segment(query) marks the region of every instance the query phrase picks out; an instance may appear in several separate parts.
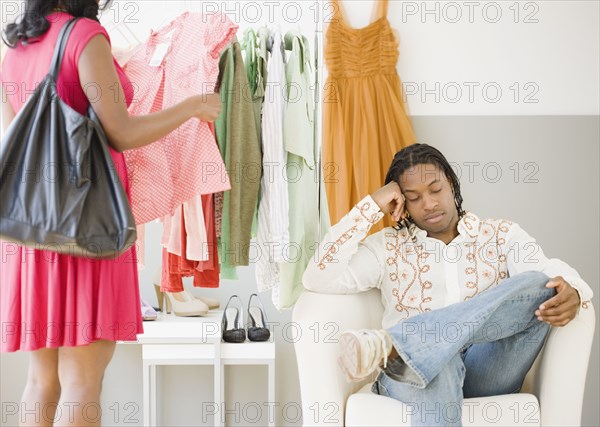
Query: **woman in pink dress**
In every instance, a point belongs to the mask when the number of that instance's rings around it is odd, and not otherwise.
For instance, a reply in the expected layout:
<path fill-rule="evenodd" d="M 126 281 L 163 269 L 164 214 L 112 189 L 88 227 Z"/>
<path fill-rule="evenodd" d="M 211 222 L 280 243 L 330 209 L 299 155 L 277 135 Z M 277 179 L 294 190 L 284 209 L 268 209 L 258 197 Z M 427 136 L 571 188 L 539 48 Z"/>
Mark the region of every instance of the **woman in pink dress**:
<path fill-rule="evenodd" d="M 9 242 L 1 242 L 0 295 L 0 313 L 1 329 L 0 352 L 30 351 L 30 361 L 28 379 L 23 395 L 21 408 L 37 408 L 40 413 L 26 416 L 27 425 L 100 425 L 100 391 L 104 372 L 113 355 L 116 341 L 135 341 L 137 334 L 142 332 L 142 326 L 135 247 L 114 260 L 93 260 L 23 247 Z M 133 101 L 133 86 L 112 56 L 109 36 L 98 20 L 99 5 L 97 0 L 26 0 L 23 17 L 15 23 L 7 25 L 3 35 L 5 43 L 10 47 L 2 64 L 2 123 L 5 131 L 37 85 L 47 74 L 60 30 L 72 17 L 84 17 L 76 23 L 68 40 L 56 87 L 60 98 L 81 114 L 85 114 L 90 103 L 97 114 L 109 139 L 111 154 L 125 190 L 129 194 L 123 151 L 149 144 L 163 137 L 191 118 L 214 122 L 220 111 L 220 97 L 214 94 L 193 96 L 166 110 L 148 115 L 133 117 L 128 115 L 127 107 Z M 97 406 L 97 413 L 90 405 Z"/>

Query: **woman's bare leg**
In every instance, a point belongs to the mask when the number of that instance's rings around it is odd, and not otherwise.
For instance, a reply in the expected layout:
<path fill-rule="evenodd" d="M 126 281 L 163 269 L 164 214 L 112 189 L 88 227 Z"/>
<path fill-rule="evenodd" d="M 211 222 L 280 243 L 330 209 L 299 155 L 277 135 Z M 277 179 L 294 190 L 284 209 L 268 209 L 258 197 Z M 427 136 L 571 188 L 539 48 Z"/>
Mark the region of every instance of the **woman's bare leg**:
<path fill-rule="evenodd" d="M 105 370 L 113 356 L 116 344 L 112 341 L 100 340 L 86 346 L 70 347 L 64 347 L 59 349 L 59 367 L 58 371 L 62 390 L 59 405 L 59 412 L 55 420 L 55 426 L 101 426 L 100 394 Z"/>
<path fill-rule="evenodd" d="M 19 426 L 52 426 L 61 392 L 58 371 L 58 349 L 47 349 L 42 349 L 30 352 L 30 356 L 28 376 L 25 388 L 22 397 L 21 402 L 19 422 Z"/>

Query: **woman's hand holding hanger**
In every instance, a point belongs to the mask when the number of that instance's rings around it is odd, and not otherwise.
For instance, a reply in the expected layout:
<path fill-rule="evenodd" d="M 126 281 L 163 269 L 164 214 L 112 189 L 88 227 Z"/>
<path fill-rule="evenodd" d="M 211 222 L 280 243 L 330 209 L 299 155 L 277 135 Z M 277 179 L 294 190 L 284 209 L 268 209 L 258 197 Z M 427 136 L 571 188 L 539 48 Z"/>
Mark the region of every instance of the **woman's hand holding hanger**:
<path fill-rule="evenodd" d="M 215 121 L 219 116 L 221 109 L 221 97 L 217 92 L 212 94 L 203 94 L 191 97 L 189 99 L 192 104 L 193 117 L 195 117 L 202 121 L 211 122 Z"/>

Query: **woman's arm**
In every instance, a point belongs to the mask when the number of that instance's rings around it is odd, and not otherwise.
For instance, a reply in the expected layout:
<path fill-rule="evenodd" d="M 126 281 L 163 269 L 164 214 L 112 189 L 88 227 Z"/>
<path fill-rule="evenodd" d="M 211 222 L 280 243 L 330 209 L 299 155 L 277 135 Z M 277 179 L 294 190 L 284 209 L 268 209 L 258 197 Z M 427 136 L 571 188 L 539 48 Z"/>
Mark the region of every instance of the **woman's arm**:
<path fill-rule="evenodd" d="M 213 121 L 219 116 L 221 105 L 220 96 L 216 94 L 205 94 L 193 96 L 174 106 L 159 112 L 141 116 L 129 116 L 127 109 L 124 93 L 114 66 L 110 45 L 104 35 L 97 35 L 91 39 L 82 52 L 79 59 L 78 68 L 81 87 L 95 87 L 94 93 L 106 94 L 93 100 L 91 104 L 100 121 L 112 147 L 118 151 L 141 147 L 149 144 L 165 136 L 190 119 L 194 117 L 204 121 Z M 118 88 L 117 100 L 111 93 L 114 87 Z"/>

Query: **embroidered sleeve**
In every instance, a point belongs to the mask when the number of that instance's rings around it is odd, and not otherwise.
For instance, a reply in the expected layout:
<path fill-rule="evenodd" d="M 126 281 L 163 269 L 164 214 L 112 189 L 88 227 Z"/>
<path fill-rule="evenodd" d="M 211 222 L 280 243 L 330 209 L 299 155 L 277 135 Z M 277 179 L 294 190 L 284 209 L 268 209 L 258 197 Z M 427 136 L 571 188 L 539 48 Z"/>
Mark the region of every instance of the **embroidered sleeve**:
<path fill-rule="evenodd" d="M 383 214 L 371 197 L 367 196 L 362 200 L 345 216 L 335 225 L 330 228 L 304 273 L 303 282 L 305 288 L 318 292 L 331 293 L 352 293 L 364 291 L 375 287 L 379 287 L 383 276 L 384 265 L 382 260 L 385 250 L 384 241 L 380 232 L 365 239 L 370 228 L 382 218 Z"/>
<path fill-rule="evenodd" d="M 517 224 L 513 224 L 508 232 L 506 246 L 508 272 L 510 276 L 526 271 L 538 271 L 542 272 L 551 278 L 560 276 L 578 292 L 580 297 L 580 308 L 587 309 L 593 295 L 593 292 L 589 285 L 581 278 L 577 271 L 565 262 L 555 258 L 550 259 L 546 257 L 543 251 L 534 238 L 527 233 Z"/>
<path fill-rule="evenodd" d="M 581 277 L 577 276 L 566 275 L 562 275 L 565 281 L 571 285 L 577 292 L 579 296 L 580 302 L 578 313 L 580 309 L 588 309 L 591 302 L 592 293 L 591 288 L 589 296 L 584 287 L 588 286 Z"/>

